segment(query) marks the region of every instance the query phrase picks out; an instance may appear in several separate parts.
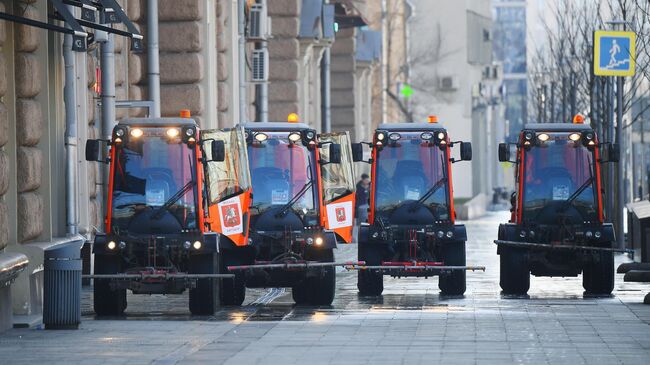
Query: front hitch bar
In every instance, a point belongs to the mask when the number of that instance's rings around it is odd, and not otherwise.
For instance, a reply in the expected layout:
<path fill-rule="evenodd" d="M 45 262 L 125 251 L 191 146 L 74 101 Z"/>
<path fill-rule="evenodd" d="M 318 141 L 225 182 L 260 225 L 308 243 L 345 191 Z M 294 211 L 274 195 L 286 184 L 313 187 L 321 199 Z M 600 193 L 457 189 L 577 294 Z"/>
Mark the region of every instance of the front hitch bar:
<path fill-rule="evenodd" d="M 230 271 L 253 270 L 278 269 L 282 269 L 289 270 L 317 268 L 342 266 L 343 267 L 351 267 L 357 265 L 364 265 L 365 261 L 343 262 L 308 262 L 298 262 L 276 263 L 271 263 L 247 265 L 228 266 L 227 269 Z"/>
<path fill-rule="evenodd" d="M 444 271 L 452 271 L 456 270 L 471 271 L 485 271 L 485 266 L 456 266 L 434 265 L 423 265 L 419 266 L 411 265 L 351 265 L 347 270 L 395 270 L 424 271 L 429 271 L 433 270 Z"/>
<path fill-rule="evenodd" d="M 171 274 L 165 273 L 167 274 L 104 274 L 82 275 L 82 278 L 87 279 L 104 279 L 127 280 L 133 280 L 138 281 L 142 280 L 155 279 L 159 280 L 162 279 L 166 280 L 187 279 L 205 279 L 209 278 L 214 279 L 221 279 L 234 278 L 235 274 Z"/>
<path fill-rule="evenodd" d="M 539 243 L 521 242 L 501 240 L 496 240 L 493 242 L 497 245 L 511 246 L 516 247 L 539 248 L 557 249 L 574 250 L 604 251 L 607 252 L 631 253 L 633 254 L 635 250 L 624 248 L 625 249 L 614 248 L 583 246 L 560 244 L 545 244 Z"/>

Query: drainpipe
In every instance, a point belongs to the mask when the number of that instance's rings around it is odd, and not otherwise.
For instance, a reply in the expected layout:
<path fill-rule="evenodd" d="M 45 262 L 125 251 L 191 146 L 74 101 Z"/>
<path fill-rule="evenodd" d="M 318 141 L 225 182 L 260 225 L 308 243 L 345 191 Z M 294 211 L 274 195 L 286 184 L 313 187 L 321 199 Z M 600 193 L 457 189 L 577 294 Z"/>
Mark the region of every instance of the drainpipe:
<path fill-rule="evenodd" d="M 66 231 L 68 236 L 72 236 L 78 234 L 77 203 L 77 188 L 76 184 L 77 172 L 77 120 L 75 78 L 75 57 L 72 48 L 73 38 L 69 33 L 64 36 L 63 50 L 65 78 L 64 93 L 65 116 L 66 174 L 65 186 L 66 196 Z M 71 11 L 75 10 L 71 7 L 69 7 Z"/>
<path fill-rule="evenodd" d="M 331 75 L 330 71 L 331 57 L 331 46 L 329 46 L 325 49 L 321 63 L 322 101 L 322 132 L 327 133 L 331 132 Z"/>
<path fill-rule="evenodd" d="M 116 122 L 115 97 L 115 66 L 114 43 L 114 35 L 109 33 L 106 38 L 105 42 L 101 43 L 100 49 L 101 53 L 101 103 L 102 139 L 110 140 L 113 128 Z M 108 168 L 103 168 L 102 180 L 103 184 L 102 186 L 103 194 L 102 196 L 106 197 L 108 193 L 108 183 L 109 179 Z"/>
<path fill-rule="evenodd" d="M 246 49 L 245 28 L 246 24 L 245 13 L 245 0 L 238 0 L 237 4 L 238 8 L 238 50 L 239 54 L 238 65 L 239 87 L 240 88 L 239 97 L 239 106 L 240 122 L 248 122 L 247 107 L 247 95 L 246 74 L 245 70 L 246 66 Z"/>
<path fill-rule="evenodd" d="M 159 38 L 158 5 L 158 0 L 148 0 L 147 19 L 148 54 L 147 61 L 149 98 L 153 103 L 153 107 L 150 113 L 150 117 L 157 118 L 161 116 L 160 87 L 159 51 Z"/>

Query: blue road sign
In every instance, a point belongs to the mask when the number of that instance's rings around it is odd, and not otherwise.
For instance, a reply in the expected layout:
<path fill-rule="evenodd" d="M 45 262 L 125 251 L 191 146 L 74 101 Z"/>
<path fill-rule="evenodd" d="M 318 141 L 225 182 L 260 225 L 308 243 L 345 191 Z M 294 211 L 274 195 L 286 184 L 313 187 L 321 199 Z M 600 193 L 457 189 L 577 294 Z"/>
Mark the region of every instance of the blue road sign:
<path fill-rule="evenodd" d="M 613 31 L 596 31 L 594 35 L 594 74 L 600 76 L 630 76 L 634 75 L 635 69 L 635 33 L 631 32 Z"/>

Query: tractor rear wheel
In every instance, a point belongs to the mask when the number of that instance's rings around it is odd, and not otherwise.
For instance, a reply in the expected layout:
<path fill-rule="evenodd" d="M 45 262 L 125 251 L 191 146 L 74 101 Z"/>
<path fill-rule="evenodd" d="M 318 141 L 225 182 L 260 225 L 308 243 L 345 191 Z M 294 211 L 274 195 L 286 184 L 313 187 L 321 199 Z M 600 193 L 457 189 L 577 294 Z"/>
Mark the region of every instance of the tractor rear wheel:
<path fill-rule="evenodd" d="M 113 290 L 110 286 L 110 279 L 94 279 L 93 291 L 94 295 L 93 300 L 95 313 L 99 316 L 118 316 L 123 314 L 127 306 L 126 289 L 121 289 Z M 120 256 L 104 255 L 96 254 L 94 264 L 94 274 L 113 275 L 121 272 Z"/>
<path fill-rule="evenodd" d="M 210 315 L 214 314 L 219 304 L 219 288 L 217 279 L 211 278 L 196 279 L 196 288 L 190 289 L 189 296 L 189 306 L 190 312 L 194 315 Z M 210 254 L 194 255 L 190 256 L 190 265 L 189 270 L 191 274 L 216 274 L 219 268 L 218 264 L 217 255 L 212 253 Z"/>
<path fill-rule="evenodd" d="M 441 275 L 439 278 L 439 289 L 443 295 L 463 295 L 466 290 L 466 270 L 452 270 L 449 274 Z M 466 261 L 465 242 L 454 242 L 446 244 L 442 247 L 443 260 L 445 266 L 466 266 Z"/>
<path fill-rule="evenodd" d="M 232 306 L 241 306 L 245 299 L 246 291 L 244 276 L 243 272 L 239 271 L 234 272 L 235 277 L 232 279 L 222 279 L 221 284 L 221 301 L 223 305 Z M 222 273 L 230 273 L 227 269 L 228 266 L 234 266 L 242 264 L 241 260 L 232 252 L 224 251 L 222 258 Z"/>
<path fill-rule="evenodd" d="M 361 296 L 378 296 L 382 294 L 384 288 L 383 283 L 383 275 L 380 271 L 368 270 L 363 269 L 358 271 L 357 287 Z M 381 255 L 376 249 L 372 249 L 365 244 L 360 242 L 358 248 L 358 257 L 359 261 L 364 261 L 369 266 L 377 266 L 381 265 Z"/>
<path fill-rule="evenodd" d="M 528 291 L 530 287 L 530 272 L 527 261 L 527 252 L 525 249 L 506 246 L 500 246 L 500 285 L 504 294 L 513 295 L 525 295 Z"/>
<path fill-rule="evenodd" d="M 583 286 L 586 292 L 590 294 L 603 295 L 608 295 L 612 293 L 614 286 L 614 257 L 612 252 L 601 251 L 601 252 L 595 254 L 594 259 L 588 262 L 583 269 Z"/>

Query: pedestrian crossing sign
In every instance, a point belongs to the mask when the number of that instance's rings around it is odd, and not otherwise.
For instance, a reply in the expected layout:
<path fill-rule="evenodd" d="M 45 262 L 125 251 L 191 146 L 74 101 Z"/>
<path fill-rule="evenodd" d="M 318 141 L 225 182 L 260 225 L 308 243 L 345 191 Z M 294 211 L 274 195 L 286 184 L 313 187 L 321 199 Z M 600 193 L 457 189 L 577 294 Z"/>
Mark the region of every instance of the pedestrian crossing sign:
<path fill-rule="evenodd" d="M 594 74 L 598 76 L 633 76 L 635 72 L 635 50 L 636 36 L 634 32 L 620 31 L 595 31 L 594 36 Z"/>

